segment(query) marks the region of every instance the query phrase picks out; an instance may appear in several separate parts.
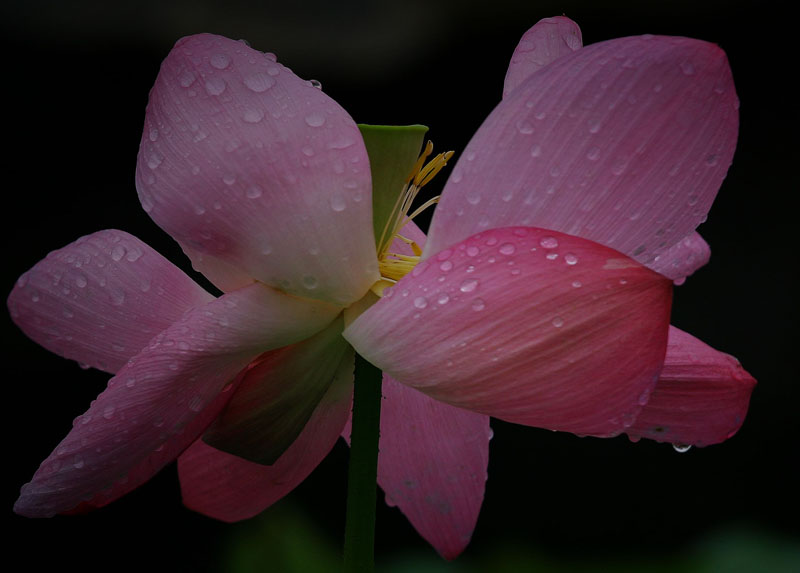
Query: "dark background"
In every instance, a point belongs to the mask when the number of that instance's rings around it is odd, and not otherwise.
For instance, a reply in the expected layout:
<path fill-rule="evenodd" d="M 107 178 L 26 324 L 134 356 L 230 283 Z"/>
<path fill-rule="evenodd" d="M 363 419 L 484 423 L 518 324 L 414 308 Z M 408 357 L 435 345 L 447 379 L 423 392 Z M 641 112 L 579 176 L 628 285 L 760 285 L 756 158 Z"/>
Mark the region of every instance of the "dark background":
<path fill-rule="evenodd" d="M 4 262 L 1 290 L 9 293 L 15 279 L 49 251 L 102 228 L 120 228 L 136 235 L 188 271 L 182 252 L 143 212 L 136 197 L 133 174 L 148 93 L 162 60 L 179 36 L 205 31 L 246 39 L 257 49 L 274 52 L 301 77 L 313 78 L 359 122 L 391 124 L 424 123 L 439 150 L 461 150 L 500 97 L 507 64 L 522 33 L 541 18 L 564 13 L 580 23 L 585 43 L 644 33 L 692 36 L 717 43 L 728 53 L 741 102 L 741 128 L 735 160 L 702 233 L 712 248 L 712 262 L 675 291 L 673 323 L 734 356 L 759 380 L 743 429 L 725 444 L 679 454 L 663 443 L 591 439 L 495 422 L 485 503 L 472 542 L 463 555 L 450 565 L 440 560 L 397 510 L 378 502 L 377 563 L 383 571 L 613 571 L 800 571 L 798 424 L 796 230 L 798 179 L 796 52 L 787 15 L 776 2 L 473 1 L 446 3 L 417 0 L 371 3 L 364 0 L 287 2 L 207 2 L 3 1 L 0 16 L 2 42 Z M 5 400 L 2 502 L 7 561 L 21 560 L 14 570 L 46 571 L 57 566 L 89 571 L 261 571 L 330 570 L 337 561 L 343 534 L 347 449 L 341 442 L 308 480 L 261 517 L 228 526 L 190 512 L 181 506 L 175 467 L 169 466 L 148 484 L 105 509 L 80 517 L 28 520 L 10 512 L 17 493 L 106 382 L 108 377 L 52 355 L 23 336 L 7 317 L 2 323 Z"/>

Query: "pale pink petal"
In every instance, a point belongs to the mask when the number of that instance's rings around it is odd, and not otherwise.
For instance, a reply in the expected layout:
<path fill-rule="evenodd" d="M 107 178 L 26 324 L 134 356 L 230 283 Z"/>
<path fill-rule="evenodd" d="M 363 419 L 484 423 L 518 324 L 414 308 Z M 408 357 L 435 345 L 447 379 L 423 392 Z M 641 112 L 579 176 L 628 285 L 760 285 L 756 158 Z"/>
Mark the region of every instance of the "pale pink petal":
<path fill-rule="evenodd" d="M 614 435 L 630 425 L 656 381 L 665 355 L 671 296 L 671 282 L 620 253 L 577 237 L 535 228 L 505 228 L 476 235 L 425 260 L 347 328 L 343 334 L 364 357 L 397 380 L 442 401 L 513 422 L 582 434 Z"/>
<path fill-rule="evenodd" d="M 413 221 L 409 221 L 399 232 L 400 235 L 415 242 L 420 248 L 424 248 L 426 241 L 426 235 Z M 415 254 L 411 246 L 407 243 L 395 237 L 388 251 L 400 254 L 411 256 Z"/>
<path fill-rule="evenodd" d="M 339 367 L 336 377 L 296 441 L 272 466 L 266 466 L 254 463 L 215 449 L 198 439 L 177 461 L 184 503 L 191 509 L 223 521 L 232 522 L 254 516 L 281 498 L 303 481 L 331 450 L 343 428 L 351 409 L 353 373 L 353 352 L 349 349 Z"/>
<path fill-rule="evenodd" d="M 190 445 L 204 428 L 198 417 L 208 423 L 216 416 L 226 400 L 217 399 L 219 394 L 254 357 L 265 351 L 301 340 L 320 330 L 336 316 L 338 309 L 323 303 L 314 303 L 288 296 L 263 285 L 255 284 L 226 295 L 204 306 L 192 310 L 156 337 L 121 369 L 84 415 L 76 418 L 73 429 L 39 468 L 32 481 L 24 487 L 15 507 L 16 512 L 29 517 L 41 517 L 70 511 L 83 501 L 95 506 L 109 501 L 104 493 L 114 488 L 119 495 L 139 484 Z M 97 503 L 91 499 L 99 492 L 102 499 Z"/>
<path fill-rule="evenodd" d="M 341 337 L 344 322 L 338 318 L 325 329 L 304 341 L 266 353 L 249 369 L 234 396 L 203 436 L 203 441 L 217 449 L 263 465 L 272 465 L 297 438 L 335 377 L 339 365 L 351 346 Z"/>
<path fill-rule="evenodd" d="M 717 46 L 693 39 L 644 36 L 593 44 L 559 59 L 529 77 L 494 110 L 466 148 L 447 183 L 430 227 L 426 257 L 485 229 L 519 225 L 553 229 L 604 244 L 650 266 L 656 257 L 690 234 L 704 219 L 732 160 L 738 129 L 738 103 L 726 55 Z"/>
<path fill-rule="evenodd" d="M 142 204 L 151 217 L 180 243 L 215 284 L 228 289 L 242 285 L 243 277 L 249 276 L 293 294 L 344 305 L 359 299 L 378 278 L 372 227 L 370 168 L 364 144 L 355 122 L 334 100 L 269 57 L 239 42 L 203 33 L 180 40 L 164 61 L 150 97 L 136 171 L 137 187 Z M 197 255 L 223 261 L 227 266 L 202 263 Z"/>
<path fill-rule="evenodd" d="M 583 46 L 581 30 L 575 22 L 564 16 L 549 17 L 539 21 L 523 35 L 512 56 L 511 61 L 504 80 L 503 98 L 532 74 L 562 56 L 570 54 Z"/>
<path fill-rule="evenodd" d="M 181 317 L 187 310 L 210 302 L 213 298 L 179 269 L 143 242 L 123 231 L 105 230 L 83 237 L 61 249 L 54 251 L 19 278 L 7 301 L 12 319 L 30 338 L 56 354 L 111 373 L 120 369 L 128 359 L 138 353 L 156 335 Z"/>
<path fill-rule="evenodd" d="M 740 363 L 732 356 L 715 350 L 696 338 L 674 327 L 670 327 L 667 351 L 664 367 L 654 391 L 634 423 L 626 432 L 632 439 L 637 440 L 642 437 L 678 445 L 689 445 L 704 446 L 719 443 L 733 436 L 741 426 L 747 412 L 751 393 L 756 383 L 755 379 L 741 367 Z"/>
<path fill-rule="evenodd" d="M 456 558 L 469 543 L 483 500 L 489 454 L 490 429 L 488 416 L 447 405 L 399 383 L 384 374 L 378 469 L 378 483 L 384 491 L 388 505 L 397 505 L 418 532 L 446 559 Z"/>
<path fill-rule="evenodd" d="M 657 257 L 648 267 L 680 284 L 698 269 L 708 263 L 711 253 L 710 248 L 703 238 L 696 232 L 693 232 Z"/>

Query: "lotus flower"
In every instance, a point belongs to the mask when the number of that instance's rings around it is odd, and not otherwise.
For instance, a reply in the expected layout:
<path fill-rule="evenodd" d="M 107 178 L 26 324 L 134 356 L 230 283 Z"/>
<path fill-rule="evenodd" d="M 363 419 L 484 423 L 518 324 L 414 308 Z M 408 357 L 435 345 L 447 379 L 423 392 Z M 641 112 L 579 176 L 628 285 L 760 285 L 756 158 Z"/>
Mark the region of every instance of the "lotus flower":
<path fill-rule="evenodd" d="M 614 40 L 582 48 L 579 29 L 566 17 L 542 20 L 524 35 L 511 61 L 501 101 L 470 142 L 445 186 L 426 238 L 401 210 L 387 219 L 376 253 L 372 183 L 381 164 L 368 154 L 365 138 L 348 114 L 316 86 L 242 43 L 206 34 L 181 39 L 166 58 L 150 95 L 136 173 L 140 202 L 156 223 L 178 241 L 195 266 L 225 294 L 215 298 L 143 242 L 121 231 L 99 231 L 52 253 L 20 278 L 7 303 L 20 329 L 51 351 L 115 375 L 22 491 L 14 510 L 29 517 L 99 508 L 138 486 L 177 456 L 184 501 L 192 509 L 229 522 L 255 515 L 296 486 L 326 455 L 348 423 L 353 379 L 353 349 L 385 372 L 378 483 L 424 537 L 450 559 L 467 545 L 482 501 L 488 456 L 489 416 L 523 424 L 596 436 L 628 435 L 681 444 L 709 445 L 730 437 L 741 425 L 754 381 L 734 359 L 669 326 L 672 285 L 706 262 L 709 249 L 697 233 L 731 162 L 738 130 L 737 100 L 725 54 L 715 46 L 693 39 L 647 36 Z M 406 199 L 449 158 L 438 155 L 428 167 L 418 164 L 405 189 Z"/>

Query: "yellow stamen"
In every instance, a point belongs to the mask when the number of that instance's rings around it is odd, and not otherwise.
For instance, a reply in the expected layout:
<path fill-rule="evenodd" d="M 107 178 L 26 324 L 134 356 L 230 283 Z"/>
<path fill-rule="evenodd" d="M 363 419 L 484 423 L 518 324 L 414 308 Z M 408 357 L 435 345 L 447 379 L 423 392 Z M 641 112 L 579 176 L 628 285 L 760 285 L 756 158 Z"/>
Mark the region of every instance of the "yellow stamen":
<path fill-rule="evenodd" d="M 408 223 L 429 207 L 438 203 L 439 197 L 433 197 L 409 214 L 413 203 L 419 191 L 436 176 L 453 156 L 453 151 L 438 154 L 429 161 L 428 160 L 433 151 L 433 144 L 429 140 L 406 180 L 381 234 L 377 253 L 382 279 L 373 285 L 372 291 L 380 297 L 384 289 L 399 280 L 414 268 L 421 258 L 422 250 L 415 242 L 399 234 L 400 230 Z M 395 237 L 409 245 L 414 253 L 413 256 L 387 252 Z"/>

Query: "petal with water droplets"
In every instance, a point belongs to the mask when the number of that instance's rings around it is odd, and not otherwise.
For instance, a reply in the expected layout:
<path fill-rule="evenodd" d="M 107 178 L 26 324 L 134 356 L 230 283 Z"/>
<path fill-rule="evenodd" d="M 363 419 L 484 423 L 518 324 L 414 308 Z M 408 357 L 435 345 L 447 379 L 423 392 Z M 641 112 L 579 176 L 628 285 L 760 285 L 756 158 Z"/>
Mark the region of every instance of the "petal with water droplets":
<path fill-rule="evenodd" d="M 73 429 L 41 465 L 30 483 L 24 486 L 15 507 L 16 512 L 29 517 L 43 517 L 70 511 L 83 502 L 94 507 L 104 504 L 140 485 L 191 444 L 220 411 L 228 398 L 218 398 L 224 389 L 253 358 L 264 351 L 296 342 L 313 334 L 334 318 L 339 310 L 324 303 L 313 303 L 285 295 L 261 284 L 252 284 L 190 311 L 158 336 L 120 370 L 83 416 L 77 418 Z"/>
<path fill-rule="evenodd" d="M 557 16 L 540 20 L 523 35 L 514 52 L 504 80 L 503 97 L 507 96 L 510 92 L 532 74 L 564 55 L 570 54 L 582 47 L 582 35 L 579 27 L 575 22 L 564 16 Z"/>
<path fill-rule="evenodd" d="M 679 284 L 698 269 L 708 263 L 711 254 L 710 247 L 697 232 L 693 232 L 657 257 L 649 267 Z"/>
<path fill-rule="evenodd" d="M 455 559 L 469 543 L 483 501 L 487 470 L 491 433 L 488 416 L 444 404 L 402 384 L 383 374 L 378 467 L 378 483 L 385 492 L 387 503 L 400 509 L 418 532 L 446 559 Z M 350 424 L 344 428 L 343 435 L 349 444 Z"/>
<path fill-rule="evenodd" d="M 738 102 L 725 53 L 714 45 L 694 39 L 644 36 L 618 39 L 588 46 L 555 61 L 527 78 L 500 103 L 473 137 L 446 184 L 430 227 L 426 257 L 485 229 L 518 225 L 541 227 L 579 236 L 611 247 L 650 267 L 655 258 L 689 235 L 706 216 L 732 160 L 738 129 Z"/>
<path fill-rule="evenodd" d="M 745 371 L 734 357 L 715 350 L 693 336 L 674 327 L 670 327 L 667 351 L 664 366 L 655 389 L 634 423 L 626 432 L 633 439 L 645 438 L 676 444 L 703 446 L 719 443 L 733 436 L 738 430 L 743 422 L 748 409 L 750 395 L 757 381 Z"/>
<path fill-rule="evenodd" d="M 287 494 L 306 478 L 330 451 L 340 434 L 351 410 L 353 373 L 353 353 L 349 349 L 339 366 L 334 380 L 295 442 L 270 466 L 257 464 L 218 450 L 199 440 L 178 458 L 178 466 L 183 500 L 187 507 L 203 514 L 228 522 L 249 518 L 259 513 Z"/>
<path fill-rule="evenodd" d="M 83 237 L 61 249 L 54 251 L 19 278 L 7 302 L 13 320 L 30 338 L 56 354 L 111 373 L 118 370 L 156 335 L 181 317 L 187 310 L 210 302 L 214 298 L 175 266 L 143 242 L 123 231 L 105 230 Z"/>
<path fill-rule="evenodd" d="M 155 221 L 185 247 L 195 266 L 223 290 L 229 291 L 255 279 L 300 296 L 346 305 L 360 298 L 378 277 L 372 228 L 370 169 L 364 142 L 352 118 L 331 98 L 267 56 L 240 43 L 218 36 L 203 34 L 181 39 L 165 59 L 150 95 L 136 171 L 137 189 L 143 205 Z"/>
<path fill-rule="evenodd" d="M 641 407 L 639 398 L 653 388 L 665 354 L 671 295 L 671 282 L 629 258 L 602 245 L 571 236 L 536 228 L 505 228 L 478 234 L 429 257 L 345 329 L 344 335 L 361 355 L 396 379 L 442 401 L 513 422 L 583 434 L 614 435 L 630 425 Z"/>

